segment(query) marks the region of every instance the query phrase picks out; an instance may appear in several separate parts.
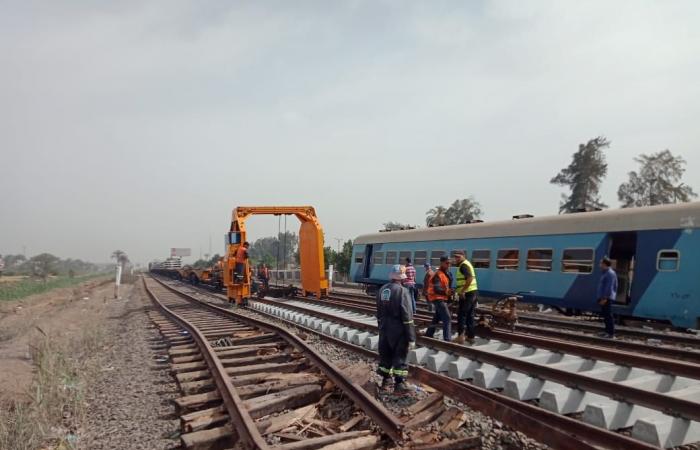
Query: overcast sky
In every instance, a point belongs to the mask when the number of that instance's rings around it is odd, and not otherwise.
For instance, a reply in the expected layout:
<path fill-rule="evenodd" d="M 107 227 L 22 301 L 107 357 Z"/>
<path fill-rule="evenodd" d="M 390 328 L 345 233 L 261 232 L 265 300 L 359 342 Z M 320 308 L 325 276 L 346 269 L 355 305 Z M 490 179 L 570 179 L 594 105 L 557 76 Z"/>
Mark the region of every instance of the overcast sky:
<path fill-rule="evenodd" d="M 42 252 L 103 262 L 119 247 L 139 263 L 166 256 L 170 246 L 192 247 L 194 253 L 220 250 L 235 205 L 311 204 L 317 208 L 329 244 L 379 229 L 387 219 L 422 225 L 428 208 L 472 195 L 481 202 L 487 220 L 505 219 L 516 213 L 556 214 L 562 189 L 548 183 L 584 141 L 603 134 L 613 143 L 607 154 L 609 172 L 602 189 L 603 201 L 617 208 L 617 187 L 635 167 L 634 156 L 668 148 L 688 161 L 684 181 L 700 192 L 700 2 L 696 1 L 405 1 L 230 2 L 224 1 L 0 1 L 0 253 Z M 276 219 L 250 220 L 251 238 L 277 233 Z M 290 218 L 288 228 L 296 231 L 298 224 Z"/>

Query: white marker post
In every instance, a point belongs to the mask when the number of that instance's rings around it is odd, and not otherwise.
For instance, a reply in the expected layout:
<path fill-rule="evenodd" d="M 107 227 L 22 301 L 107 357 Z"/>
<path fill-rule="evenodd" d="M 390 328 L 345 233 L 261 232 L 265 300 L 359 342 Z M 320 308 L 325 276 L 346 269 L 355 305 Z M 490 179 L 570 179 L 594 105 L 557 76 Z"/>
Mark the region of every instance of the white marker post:
<path fill-rule="evenodd" d="M 115 285 L 115 290 L 114 297 L 115 299 L 119 299 L 119 289 L 121 280 L 122 268 L 121 264 L 119 263 L 118 263 L 116 268 Z"/>
<path fill-rule="evenodd" d="M 328 292 L 330 293 L 332 291 L 333 279 L 334 266 L 331 264 L 328 269 Z"/>

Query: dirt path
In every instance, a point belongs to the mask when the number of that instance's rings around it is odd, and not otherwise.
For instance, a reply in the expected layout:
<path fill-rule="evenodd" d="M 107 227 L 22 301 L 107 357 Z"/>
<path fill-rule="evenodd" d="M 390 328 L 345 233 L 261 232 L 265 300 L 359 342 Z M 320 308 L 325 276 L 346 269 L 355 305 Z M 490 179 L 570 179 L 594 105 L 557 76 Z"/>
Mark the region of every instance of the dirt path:
<path fill-rule="evenodd" d="M 92 280 L 74 287 L 57 289 L 16 301 L 0 302 L 0 365 L 3 369 L 0 373 L 0 398 L 23 400 L 32 381 L 33 370 L 29 346 L 35 336 L 42 331 L 63 338 L 69 338 L 82 330 L 85 326 L 103 321 L 109 313 L 111 305 L 108 300 L 112 299 L 114 287 L 103 280 Z"/>

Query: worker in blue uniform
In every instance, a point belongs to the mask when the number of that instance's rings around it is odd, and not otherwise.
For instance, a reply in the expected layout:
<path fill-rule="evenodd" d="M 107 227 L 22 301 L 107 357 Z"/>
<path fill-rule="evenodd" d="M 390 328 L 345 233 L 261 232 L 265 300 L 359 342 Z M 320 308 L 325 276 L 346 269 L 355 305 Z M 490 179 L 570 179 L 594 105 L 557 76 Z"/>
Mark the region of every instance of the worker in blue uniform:
<path fill-rule="evenodd" d="M 599 282 L 597 293 L 597 301 L 601 308 L 601 314 L 604 320 L 605 326 L 605 331 L 602 335 L 610 339 L 614 338 L 614 320 L 612 310 L 612 304 L 617 297 L 618 281 L 616 273 L 611 267 L 612 263 L 608 257 L 604 257 L 600 262 L 601 276 Z"/>
<path fill-rule="evenodd" d="M 377 294 L 377 318 L 379 330 L 379 338 L 378 347 L 380 360 L 377 372 L 383 377 L 382 389 L 388 388 L 392 377 L 394 378 L 394 392 L 399 393 L 404 393 L 408 391 L 405 381 L 408 374 L 408 368 L 406 361 L 409 348 L 415 346 L 416 337 L 413 319 L 412 297 L 410 291 L 401 284 L 406 276 L 400 265 L 394 265 L 390 273 L 391 281 L 380 288 Z"/>

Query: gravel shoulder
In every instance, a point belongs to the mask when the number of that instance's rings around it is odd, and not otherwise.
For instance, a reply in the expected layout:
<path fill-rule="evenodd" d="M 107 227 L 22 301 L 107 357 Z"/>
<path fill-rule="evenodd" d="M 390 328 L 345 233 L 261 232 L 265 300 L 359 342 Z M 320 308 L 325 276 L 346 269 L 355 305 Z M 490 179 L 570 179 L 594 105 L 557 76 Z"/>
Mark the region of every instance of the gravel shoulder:
<path fill-rule="evenodd" d="M 161 336 L 145 314 L 152 307 L 142 288 L 141 283 L 137 282 L 133 289 L 121 302 L 121 306 L 105 321 L 105 328 L 111 337 L 103 352 L 96 356 L 101 370 L 89 389 L 87 399 L 88 405 L 87 418 L 80 446 L 87 449 L 166 449 L 179 448 L 179 421 L 172 400 L 180 396 L 168 365 L 159 364 L 156 359 L 164 353 Z"/>

